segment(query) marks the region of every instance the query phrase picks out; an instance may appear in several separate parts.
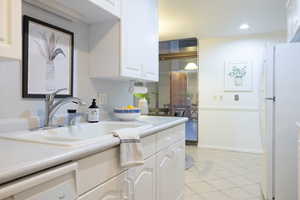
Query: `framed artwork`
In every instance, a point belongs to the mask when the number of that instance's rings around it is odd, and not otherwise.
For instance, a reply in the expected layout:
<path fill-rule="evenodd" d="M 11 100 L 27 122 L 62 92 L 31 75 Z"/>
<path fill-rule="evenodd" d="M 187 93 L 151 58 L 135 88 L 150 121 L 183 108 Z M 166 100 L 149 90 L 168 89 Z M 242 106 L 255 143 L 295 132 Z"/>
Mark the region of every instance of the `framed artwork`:
<path fill-rule="evenodd" d="M 57 97 L 66 97 L 73 96 L 73 76 L 74 38 L 74 33 L 71 32 L 59 27 L 52 25 L 28 16 L 24 16 L 23 19 L 23 93 L 23 98 L 44 98 L 46 94 L 51 93 L 58 89 L 67 88 L 65 92 L 58 95 Z"/>
<path fill-rule="evenodd" d="M 252 71 L 252 63 L 249 61 L 230 61 L 225 64 L 224 77 L 224 91 L 243 91 L 247 92 L 248 91 L 252 91 L 253 76 Z"/>

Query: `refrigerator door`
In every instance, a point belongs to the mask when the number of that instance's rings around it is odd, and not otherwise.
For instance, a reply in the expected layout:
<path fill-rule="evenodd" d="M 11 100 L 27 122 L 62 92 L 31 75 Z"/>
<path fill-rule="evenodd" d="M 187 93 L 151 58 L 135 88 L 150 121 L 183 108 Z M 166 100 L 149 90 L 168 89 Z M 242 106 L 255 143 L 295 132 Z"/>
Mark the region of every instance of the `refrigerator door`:
<path fill-rule="evenodd" d="M 261 128 L 261 133 L 263 149 L 264 150 L 262 167 L 261 182 L 261 186 L 262 192 L 264 196 L 264 199 L 268 200 L 272 200 L 274 196 L 274 173 L 275 175 L 274 168 L 274 149 L 275 145 L 274 126 L 274 111 L 275 107 L 274 98 L 274 60 L 275 48 L 268 48 L 266 54 L 266 59 L 264 65 L 263 72 L 263 76 L 261 92 L 261 104 L 260 108 Z"/>
<path fill-rule="evenodd" d="M 275 91 L 276 101 L 274 125 L 275 135 L 275 190 L 276 200 L 294 200 L 298 199 L 297 194 L 298 187 L 297 184 L 297 159 L 298 139 L 297 130 L 295 124 L 298 119 L 300 119 L 300 110 L 299 106 L 300 100 L 300 95 L 299 91 L 300 83 L 300 43 L 295 44 L 286 44 L 276 45 L 275 58 Z"/>

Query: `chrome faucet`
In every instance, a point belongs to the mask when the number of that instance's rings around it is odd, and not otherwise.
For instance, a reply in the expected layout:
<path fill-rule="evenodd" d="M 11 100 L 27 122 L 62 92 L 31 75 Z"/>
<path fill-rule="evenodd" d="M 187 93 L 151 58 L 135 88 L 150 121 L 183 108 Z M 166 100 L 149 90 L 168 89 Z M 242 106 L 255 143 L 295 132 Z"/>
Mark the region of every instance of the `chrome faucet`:
<path fill-rule="evenodd" d="M 59 89 L 56 91 L 50 94 L 47 94 L 45 100 L 46 111 L 45 112 L 45 127 L 48 128 L 53 126 L 53 118 L 55 114 L 58 110 L 60 108 L 64 105 L 69 103 L 73 103 L 81 105 L 85 105 L 85 103 L 80 99 L 76 97 L 70 97 L 63 99 L 60 100 L 55 103 L 55 96 L 59 93 L 68 89 L 64 88 L 63 89 Z"/>

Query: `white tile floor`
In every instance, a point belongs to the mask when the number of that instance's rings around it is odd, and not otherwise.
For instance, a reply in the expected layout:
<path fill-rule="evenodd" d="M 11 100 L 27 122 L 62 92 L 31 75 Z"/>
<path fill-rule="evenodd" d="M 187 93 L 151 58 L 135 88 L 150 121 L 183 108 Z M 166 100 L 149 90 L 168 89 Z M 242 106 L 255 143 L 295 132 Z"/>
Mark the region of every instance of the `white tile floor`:
<path fill-rule="evenodd" d="M 195 166 L 185 172 L 185 200 L 260 200 L 260 188 L 259 188 L 261 161 L 261 156 L 256 154 L 239 153 L 237 152 L 223 151 L 204 149 L 200 149 L 194 146 L 187 146 L 187 153 L 195 159 Z"/>

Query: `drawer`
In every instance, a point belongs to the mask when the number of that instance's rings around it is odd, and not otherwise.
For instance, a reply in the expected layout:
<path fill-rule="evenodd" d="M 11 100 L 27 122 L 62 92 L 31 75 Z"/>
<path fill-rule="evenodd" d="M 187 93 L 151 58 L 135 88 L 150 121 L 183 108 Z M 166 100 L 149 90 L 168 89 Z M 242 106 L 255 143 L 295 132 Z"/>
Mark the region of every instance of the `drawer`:
<path fill-rule="evenodd" d="M 125 170 L 121 168 L 120 163 L 120 159 L 119 148 L 113 148 L 108 150 L 88 157 L 84 159 L 78 161 L 78 181 L 79 185 L 78 186 L 79 194 L 82 194 L 90 190 L 103 183 L 109 179 L 121 173 L 121 172 Z"/>
<path fill-rule="evenodd" d="M 76 162 L 71 164 L 65 165 L 52 169 L 15 181 L 0 188 L 0 199 L 11 200 L 74 200 L 78 197 L 77 192 L 77 179 L 76 181 L 77 173 L 77 166 Z"/>
<path fill-rule="evenodd" d="M 180 140 L 185 138 L 185 124 L 184 124 L 171 128 L 167 129 L 163 131 L 162 131 L 156 135 L 156 147 L 157 151 L 161 151 L 162 149 L 166 148 Z"/>
<path fill-rule="evenodd" d="M 141 139 L 142 144 L 144 153 L 144 157 L 145 159 L 148 158 L 156 153 L 156 152 L 155 135 L 152 135 Z"/>
<path fill-rule="evenodd" d="M 97 187 L 92 190 L 81 196 L 80 196 L 78 200 L 123 200 L 128 199 L 129 183 L 126 179 L 127 172 L 125 172 L 115 177 L 103 184 Z"/>

